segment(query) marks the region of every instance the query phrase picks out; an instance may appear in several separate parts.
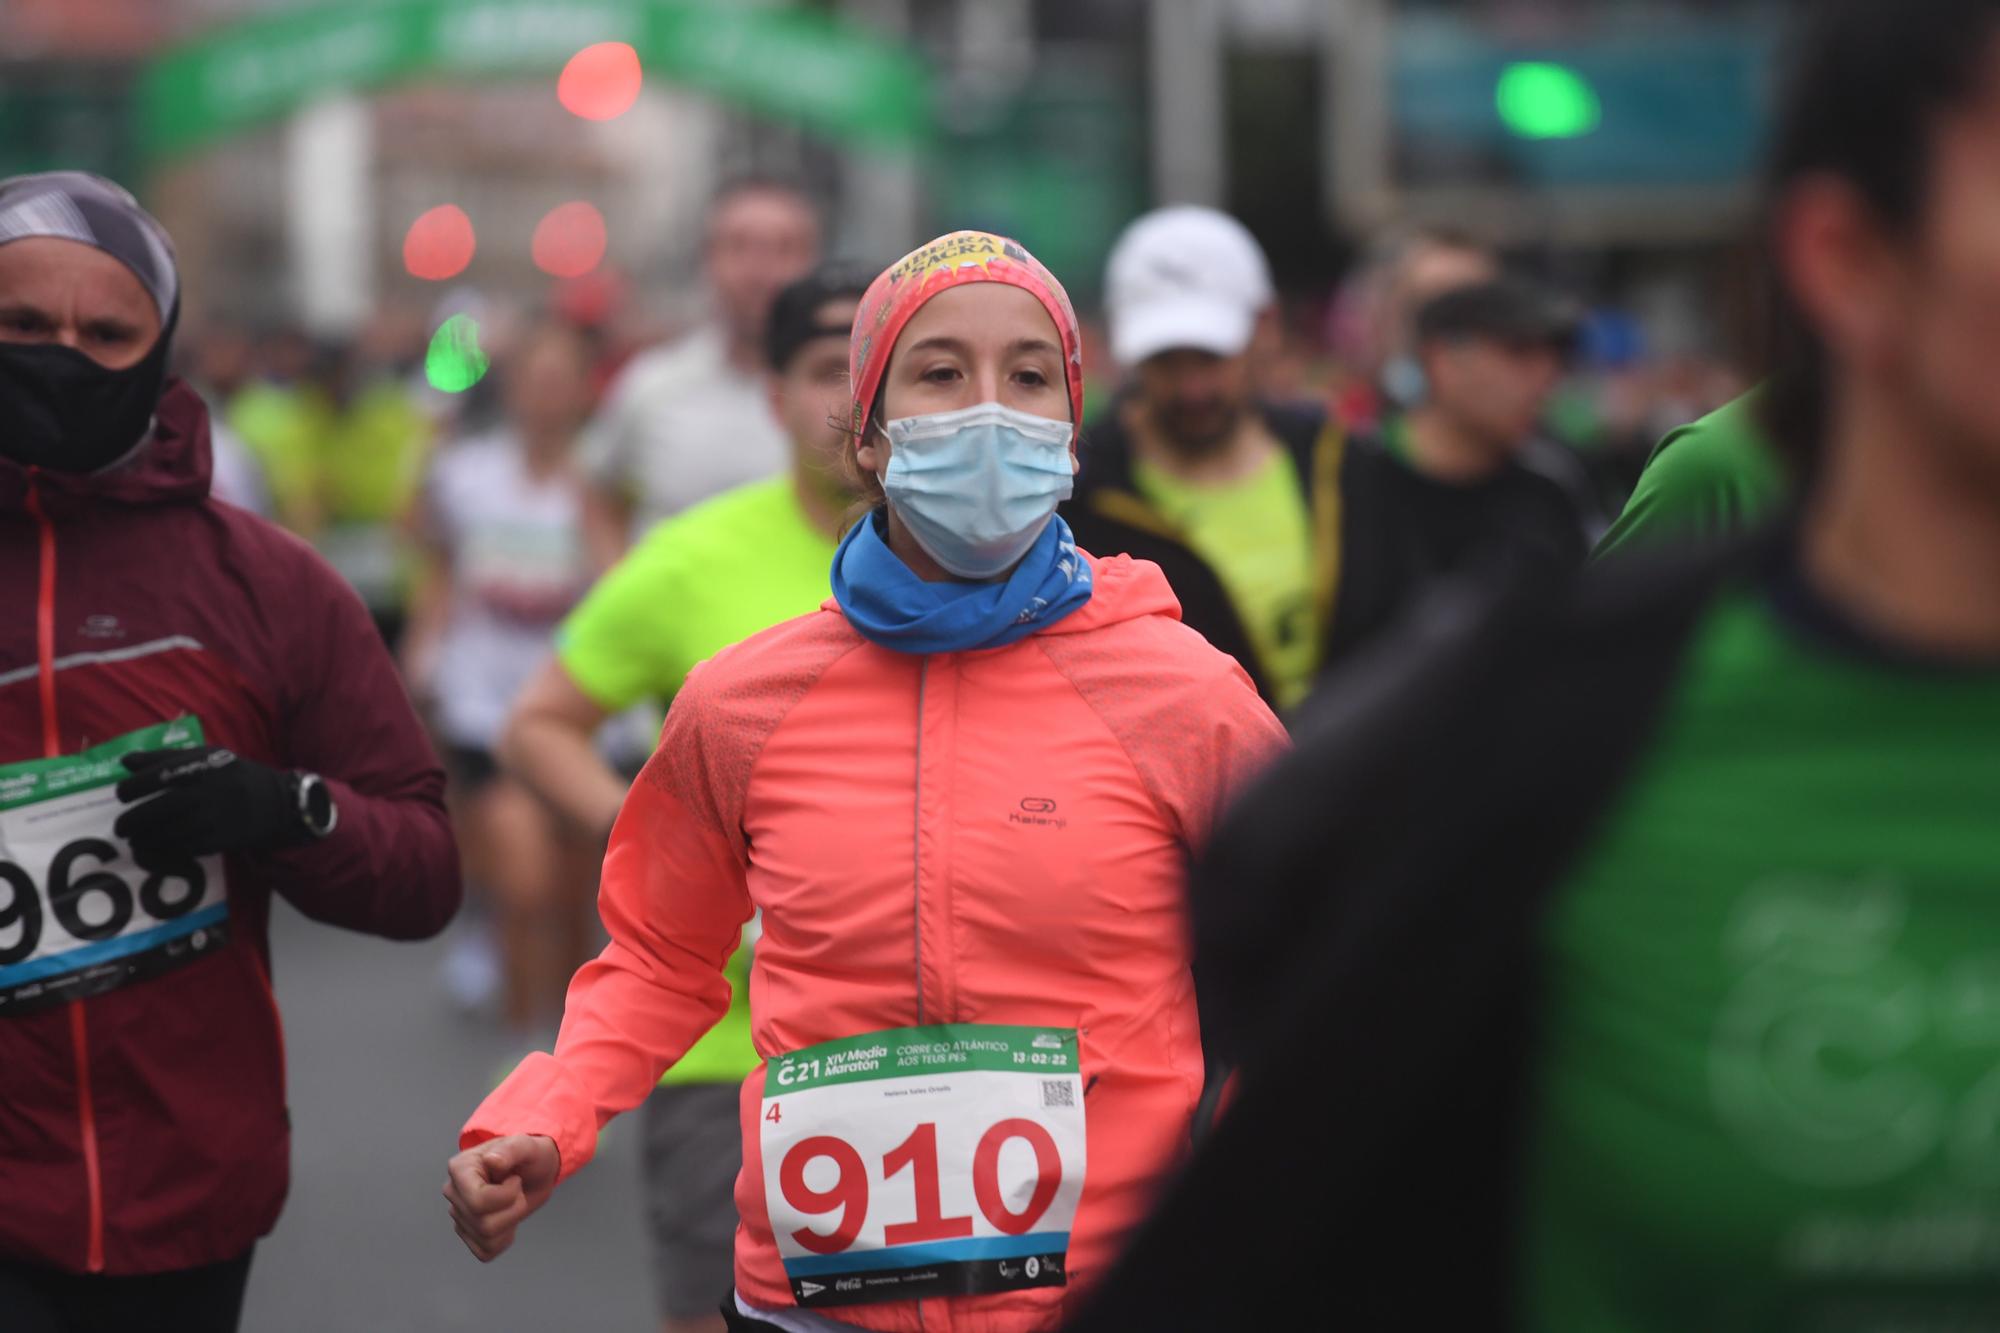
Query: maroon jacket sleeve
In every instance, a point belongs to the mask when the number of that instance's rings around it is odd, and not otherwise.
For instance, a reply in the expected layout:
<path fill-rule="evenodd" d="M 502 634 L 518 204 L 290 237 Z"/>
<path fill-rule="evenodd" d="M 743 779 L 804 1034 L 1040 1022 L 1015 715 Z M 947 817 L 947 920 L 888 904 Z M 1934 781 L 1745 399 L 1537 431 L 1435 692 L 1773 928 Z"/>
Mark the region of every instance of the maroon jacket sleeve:
<path fill-rule="evenodd" d="M 339 813 L 336 828 L 326 839 L 270 855 L 274 887 L 302 913 L 322 922 L 396 939 L 421 939 L 436 934 L 453 918 L 462 897 L 457 853 L 443 800 L 445 777 L 384 644 L 359 598 L 314 554 L 304 550 L 280 604 L 287 621 L 279 630 L 280 763 L 325 778 Z"/>

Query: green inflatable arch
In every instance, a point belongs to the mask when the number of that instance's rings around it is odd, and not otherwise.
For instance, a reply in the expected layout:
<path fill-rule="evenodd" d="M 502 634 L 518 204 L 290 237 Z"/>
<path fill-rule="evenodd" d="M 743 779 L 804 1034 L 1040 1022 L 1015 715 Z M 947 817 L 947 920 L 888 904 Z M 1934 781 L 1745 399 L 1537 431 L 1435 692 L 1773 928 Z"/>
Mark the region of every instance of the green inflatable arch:
<path fill-rule="evenodd" d="M 555 76 L 574 52 L 597 41 L 625 41 L 637 50 L 647 78 L 671 81 L 832 136 L 891 146 L 917 144 L 933 125 L 928 69 L 916 51 L 820 13 L 715 0 L 335 0 L 292 8 L 219 27 L 161 54 L 142 75 L 136 105 L 140 143 L 156 161 L 180 156 L 282 117 L 326 95 L 428 79 Z"/>

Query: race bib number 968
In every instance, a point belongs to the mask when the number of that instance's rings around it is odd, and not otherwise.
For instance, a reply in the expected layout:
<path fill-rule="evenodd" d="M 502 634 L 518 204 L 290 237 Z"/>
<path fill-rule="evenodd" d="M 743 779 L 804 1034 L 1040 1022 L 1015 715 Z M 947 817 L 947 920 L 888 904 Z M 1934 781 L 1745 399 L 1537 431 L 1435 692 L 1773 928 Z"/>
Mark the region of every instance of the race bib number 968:
<path fill-rule="evenodd" d="M 881 1031 L 810 1047 L 767 1063 L 759 1144 L 767 1208 L 794 1297 L 801 1306 L 824 1306 L 1003 1291 L 1065 1284 L 1069 1235 L 1084 1184 L 1086 1139 L 1078 1038 L 1074 1029 L 954 1024 Z"/>
<path fill-rule="evenodd" d="M 186 718 L 133 732 L 75 755 L 0 766 L 0 1018 L 31 1012 L 77 998 L 99 994 L 184 964 L 219 947 L 226 939 L 227 900 L 221 857 L 210 856 L 145 871 L 132 862 L 127 845 L 110 830 L 123 809 L 114 788 L 127 774 L 119 759 L 135 750 L 196 747 L 204 742 L 199 720 Z"/>

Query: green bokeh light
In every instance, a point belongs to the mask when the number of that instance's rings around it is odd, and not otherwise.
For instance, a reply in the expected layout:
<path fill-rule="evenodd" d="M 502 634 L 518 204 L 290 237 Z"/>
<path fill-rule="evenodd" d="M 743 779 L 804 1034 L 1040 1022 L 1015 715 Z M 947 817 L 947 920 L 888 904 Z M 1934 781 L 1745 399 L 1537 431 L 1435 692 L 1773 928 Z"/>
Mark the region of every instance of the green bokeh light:
<path fill-rule="evenodd" d="M 1516 62 L 1501 72 L 1496 91 L 1496 108 L 1508 130 L 1527 139 L 1559 139 L 1580 137 L 1595 131 L 1602 119 L 1600 99 L 1588 80 L 1570 67 L 1548 62 Z"/>
<path fill-rule="evenodd" d="M 432 388 L 445 393 L 463 393 L 479 382 L 487 372 L 491 360 L 479 345 L 478 323 L 468 314 L 450 316 L 441 326 L 431 340 L 425 360 L 426 377 Z"/>

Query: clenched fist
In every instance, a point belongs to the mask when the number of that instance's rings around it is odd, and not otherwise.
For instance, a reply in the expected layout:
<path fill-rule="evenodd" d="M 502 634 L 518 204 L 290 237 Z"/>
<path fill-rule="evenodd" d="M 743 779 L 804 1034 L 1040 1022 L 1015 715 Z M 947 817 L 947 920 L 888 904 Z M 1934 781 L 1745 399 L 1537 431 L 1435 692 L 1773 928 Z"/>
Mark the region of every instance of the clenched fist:
<path fill-rule="evenodd" d="M 449 1160 L 443 1194 L 449 1205 L 456 1233 L 478 1259 L 488 1263 L 511 1246 L 518 1224 L 548 1201 L 560 1172 L 559 1154 L 553 1140 L 544 1136 L 512 1135 L 497 1138 L 457 1154 Z"/>

